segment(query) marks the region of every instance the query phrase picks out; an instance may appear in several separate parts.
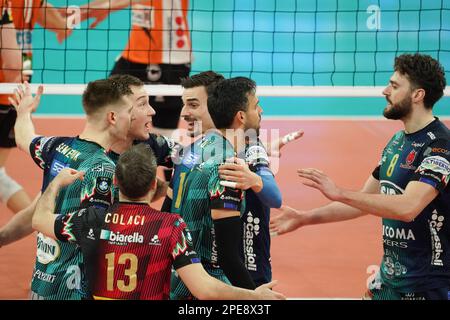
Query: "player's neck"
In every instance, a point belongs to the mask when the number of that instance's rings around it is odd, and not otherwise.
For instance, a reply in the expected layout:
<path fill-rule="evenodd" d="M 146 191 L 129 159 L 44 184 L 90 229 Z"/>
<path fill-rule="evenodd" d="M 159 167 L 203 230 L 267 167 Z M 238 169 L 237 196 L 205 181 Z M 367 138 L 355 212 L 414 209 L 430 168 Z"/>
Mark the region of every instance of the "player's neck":
<path fill-rule="evenodd" d="M 121 154 L 127 150 L 132 146 L 133 142 L 132 140 L 126 139 L 128 140 L 118 141 L 111 145 L 110 149 L 114 152 L 120 155 Z"/>
<path fill-rule="evenodd" d="M 421 109 L 417 110 L 417 109 L 413 111 L 413 112 L 408 118 L 403 120 L 405 128 L 405 132 L 409 134 L 419 131 L 427 126 L 432 122 L 435 120 L 435 119 L 432 113 L 432 110 L 425 109 Z"/>
<path fill-rule="evenodd" d="M 85 127 L 79 136 L 81 139 L 94 142 L 98 144 L 106 150 L 111 149 L 112 145 L 117 141 L 110 133 L 109 131 L 102 128 L 97 125 L 99 124 L 94 124 L 87 121 Z"/>
<path fill-rule="evenodd" d="M 141 203 L 150 204 L 154 194 L 154 192 L 153 190 L 149 192 L 145 195 L 143 197 L 137 198 L 132 199 L 126 196 L 119 190 L 119 201 L 123 203 Z"/>

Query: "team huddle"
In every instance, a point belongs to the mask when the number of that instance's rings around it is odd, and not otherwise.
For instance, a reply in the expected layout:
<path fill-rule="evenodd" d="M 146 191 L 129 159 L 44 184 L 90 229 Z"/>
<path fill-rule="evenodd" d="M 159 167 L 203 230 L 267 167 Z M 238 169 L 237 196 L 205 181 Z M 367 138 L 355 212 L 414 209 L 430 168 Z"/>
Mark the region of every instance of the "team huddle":
<path fill-rule="evenodd" d="M 243 233 L 241 218 L 250 214 L 256 204 L 265 209 L 281 205 L 281 196 L 269 167 L 268 156 L 258 137 L 262 110 L 256 96 L 256 84 L 245 77 L 226 79 L 210 70 L 182 80 L 184 86 L 182 117 L 188 120 L 188 130 L 192 136 L 201 136 L 189 146 L 182 146 L 167 138 L 150 133 L 151 119 L 155 112 L 149 104 L 142 82 L 133 76 L 116 75 L 89 83 L 83 95 L 83 104 L 86 115 L 85 129 L 76 137 L 45 137 L 35 134 L 30 112 L 37 108 L 42 90 L 33 98 L 28 84 L 19 87 L 11 101 L 18 111 L 15 127 L 17 146 L 27 151 L 44 172 L 43 193 L 33 206 L 17 215 L 29 214 L 34 229 L 38 230 L 37 255 L 31 290 L 33 299 L 165 299 L 205 299 L 258 299 L 285 298 L 271 289 L 270 250 L 262 246 L 252 255 L 259 258 L 246 269 L 241 237 Z M 245 190 L 224 186 L 220 183 L 229 175 L 235 174 L 245 170 L 247 179 L 234 181 L 236 185 L 244 183 L 246 189 L 253 188 L 260 197 L 246 204 Z M 156 183 L 156 169 L 157 165 L 174 166 L 174 173 L 169 186 Z M 149 207 L 155 195 L 160 193 L 163 188 L 166 194 L 162 212 Z M 268 214 L 265 223 L 265 242 L 270 239 Z M 225 135 L 226 129 L 235 129 L 237 135 L 230 140 Z M 243 165 L 236 156 L 238 150 L 250 163 Z M 254 215 L 266 216 L 264 210 Z"/>
<path fill-rule="evenodd" d="M 449 130 L 433 113 L 433 106 L 443 96 L 446 85 L 445 73 L 440 63 L 426 54 L 403 54 L 395 58 L 393 75 L 383 93 L 387 101 L 383 114 L 387 119 L 403 121 L 404 129 L 397 132 L 380 153 L 380 161 L 359 192 L 343 189 L 317 168 L 298 169 L 297 173 L 304 185 L 317 189 L 332 202 L 325 206 L 304 211 L 283 205 L 282 196 L 271 168 L 271 158 L 280 156 L 280 148 L 303 135 L 301 129 L 266 144 L 260 137 L 261 109 L 254 80 L 246 77 L 225 78 L 212 70 L 190 75 L 190 47 L 186 13 L 187 1 L 183 0 L 176 9 L 179 32 L 177 45 L 186 50 L 174 56 L 176 64 L 156 50 L 150 55 L 142 39 L 149 37 L 165 38 L 163 29 L 140 28 L 147 23 L 144 16 L 134 15 L 132 36 L 128 45 L 140 50 L 130 50 L 118 60 L 110 77 L 89 82 L 82 96 L 82 104 L 86 117 L 84 128 L 77 136 L 41 136 L 34 128 L 32 114 L 38 107 L 44 89 L 41 85 L 34 96 L 27 81 L 20 85 L 10 97 L 0 96 L 0 198 L 16 214 L 0 231 L 0 248 L 37 231 L 37 250 L 31 285 L 30 299 L 70 300 L 91 299 L 287 299 L 283 294 L 273 290 L 270 248 L 271 237 L 294 231 L 302 226 L 353 219 L 369 214 L 383 218 L 383 251 L 380 270 L 364 295 L 366 299 L 447 300 L 450 295 L 450 138 Z M 18 184 L 3 170 L 4 151 L 15 146 L 28 154 L 43 172 L 41 191 L 32 202 Z M 35 21 L 56 32 L 60 42 L 72 32 L 59 27 L 66 22 L 48 2 L 39 1 L 39 5 L 27 14 L 18 9 L 15 16 L 33 16 L 28 25 L 16 23 L 15 27 L 24 34 L 30 33 Z M 0 57 L 0 82 L 22 82 L 24 73 L 7 63 L 22 60 L 13 49 L 6 55 L 4 45 Z M 182 83 L 182 99 L 149 97 L 144 87 L 145 83 Z M 93 14 L 98 23 L 113 9 L 117 11 L 131 3 L 97 0 L 87 7 L 84 19 Z M 189 144 L 182 144 L 168 135 L 176 127 L 180 117 L 186 124 Z M 1 25 L 12 25 L 12 16 L 3 7 L 2 1 Z M 156 173 L 159 166 L 165 168 L 165 179 L 160 179 Z M 2 44 L 7 42 L 6 29 L 2 27 Z M 271 208 L 280 208 L 281 213 L 271 217 Z M 161 208 L 154 208 L 155 200 L 164 200 Z M 44 7 L 54 14 L 47 21 Z"/>

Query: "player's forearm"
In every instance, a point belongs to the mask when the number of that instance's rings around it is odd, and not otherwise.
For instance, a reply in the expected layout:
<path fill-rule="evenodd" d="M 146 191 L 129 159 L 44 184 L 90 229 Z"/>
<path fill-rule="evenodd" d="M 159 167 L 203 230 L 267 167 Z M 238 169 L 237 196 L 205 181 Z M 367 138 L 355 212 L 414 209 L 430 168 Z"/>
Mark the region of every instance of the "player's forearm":
<path fill-rule="evenodd" d="M 13 218 L 4 226 L 0 230 L 0 247 L 6 245 L 10 244 L 19 240 L 27 236 L 33 232 L 32 223 L 32 219 L 36 204 L 40 196 L 39 194 L 30 205 L 13 216 Z"/>
<path fill-rule="evenodd" d="M 54 237 L 53 225 L 55 214 L 54 215 L 55 208 L 55 201 L 57 196 L 60 189 L 60 186 L 53 182 L 49 184 L 49 185 L 38 201 L 32 219 L 32 228 L 48 236 Z"/>
<path fill-rule="evenodd" d="M 255 193 L 257 193 L 261 192 L 264 186 L 262 177 L 255 173 L 251 173 L 253 174 L 253 182 L 251 188 Z"/>
<path fill-rule="evenodd" d="M 420 211 L 417 208 L 416 200 L 411 197 L 404 194 L 400 195 L 369 194 L 345 190 L 343 190 L 342 197 L 338 200 L 343 203 L 373 215 L 384 218 L 399 220 L 407 222 L 411 221 Z"/>
<path fill-rule="evenodd" d="M 191 264 L 178 269 L 177 272 L 192 294 L 199 300 L 253 300 L 261 297 L 254 291 L 231 286 L 209 275 L 204 269 L 200 263 L 196 264 Z"/>
<path fill-rule="evenodd" d="M 210 276 L 204 278 L 201 282 L 199 281 L 199 285 L 203 287 L 196 297 L 201 300 L 255 300 L 259 298 L 259 297 L 255 291 L 228 285 L 221 281 Z"/>
<path fill-rule="evenodd" d="M 357 209 L 345 204 L 337 202 L 333 202 L 325 206 L 313 209 L 299 215 L 303 221 L 302 225 L 310 225 L 328 223 L 344 221 L 354 219 L 362 216 L 367 214 L 361 210 Z"/>
<path fill-rule="evenodd" d="M 260 175 L 263 183 L 263 188 L 258 192 L 256 194 L 259 199 L 266 206 L 270 208 L 279 208 L 282 204 L 282 198 L 281 193 L 275 180 L 273 175 Z"/>
<path fill-rule="evenodd" d="M 41 25 L 46 29 L 50 30 L 57 33 L 62 32 L 67 28 L 67 19 L 61 15 L 57 9 L 54 6 L 47 2 L 40 10 L 37 22 Z"/>
<path fill-rule="evenodd" d="M 218 259 L 219 264 L 227 277 L 234 286 L 250 289 L 255 289 L 256 287 L 241 258 L 239 252 L 240 249 L 239 244 L 239 235 L 241 231 L 241 224 L 239 216 L 230 217 L 214 220 L 215 235 L 216 245 L 217 245 Z"/>
<path fill-rule="evenodd" d="M 31 118 L 31 113 L 27 112 L 22 113 L 18 113 L 17 116 L 14 128 L 15 134 L 16 143 L 19 148 L 27 153 L 30 153 L 29 147 L 33 139 L 37 136 L 35 132 L 35 128 Z"/>
<path fill-rule="evenodd" d="M 95 0 L 97 1 L 92 1 L 80 7 L 83 9 L 84 8 L 94 9 L 92 10 L 99 9 L 108 9 L 112 11 L 114 11 L 122 9 L 131 6 L 131 5 L 141 3 L 145 1 L 131 0 Z"/>
<path fill-rule="evenodd" d="M 0 247 L 10 244 L 19 240 L 31 234 L 33 231 L 31 223 L 31 217 L 34 212 L 29 210 L 25 209 L 16 214 L 5 226 L 0 229 Z"/>

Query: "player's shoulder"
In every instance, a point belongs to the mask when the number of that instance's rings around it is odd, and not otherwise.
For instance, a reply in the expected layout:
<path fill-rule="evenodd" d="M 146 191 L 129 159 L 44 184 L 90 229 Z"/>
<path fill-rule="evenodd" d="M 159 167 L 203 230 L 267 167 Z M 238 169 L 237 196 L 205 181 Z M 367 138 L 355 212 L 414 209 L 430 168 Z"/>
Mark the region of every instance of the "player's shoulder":
<path fill-rule="evenodd" d="M 246 147 L 245 150 L 245 158 L 246 162 L 250 165 L 269 165 L 270 162 L 268 154 L 266 149 L 262 142 L 258 139 L 257 141 L 249 143 Z"/>
<path fill-rule="evenodd" d="M 74 137 L 60 136 L 37 136 L 32 140 L 32 144 L 39 145 L 48 149 L 56 147 L 63 143 L 68 144 L 66 145 L 70 144 Z"/>
<path fill-rule="evenodd" d="M 107 208 L 101 208 L 94 206 L 88 206 L 90 207 L 83 208 L 75 212 L 70 213 L 71 216 L 72 214 L 72 219 L 76 219 L 83 220 L 85 224 L 89 225 L 90 226 L 95 226 L 99 224 L 99 222 L 104 222 L 104 219 L 107 212 Z"/>
<path fill-rule="evenodd" d="M 419 147 L 423 150 L 425 155 L 430 152 L 431 149 L 435 149 L 440 148 L 448 153 L 447 150 L 450 150 L 450 132 L 446 125 L 437 119 L 435 122 L 425 128 L 420 132 L 421 138 L 421 144 L 415 141 L 411 143 L 413 147 Z"/>
<path fill-rule="evenodd" d="M 154 210 L 154 214 L 156 213 L 159 217 L 161 219 L 172 225 L 179 224 L 179 222 L 184 222 L 180 215 L 175 213 L 159 211 L 160 210 L 152 209 Z M 179 221 L 178 223 L 176 222 Z"/>
<path fill-rule="evenodd" d="M 48 136 L 39 136 L 34 138 L 30 144 L 29 149 L 31 154 L 33 158 L 40 160 L 46 159 L 47 160 L 51 159 L 55 153 L 63 153 L 63 154 L 69 150 L 71 145 L 74 138 L 72 137 Z"/>
<path fill-rule="evenodd" d="M 105 174 L 109 175 L 113 175 L 115 168 L 115 164 L 113 160 L 104 152 L 100 152 L 95 154 L 88 158 L 80 165 L 78 169 L 86 172 L 86 175 L 90 174 L 99 175 Z"/>
<path fill-rule="evenodd" d="M 184 223 L 184 221 L 179 214 L 161 211 L 150 207 L 149 209 L 150 211 L 151 212 L 147 213 L 151 215 L 152 220 L 159 220 L 161 221 L 163 225 L 176 227 L 180 225 L 182 223 Z"/>
<path fill-rule="evenodd" d="M 431 140 L 437 140 L 450 141 L 450 131 L 448 127 L 441 121 L 438 119 L 436 119 L 436 122 L 428 129 L 426 133 L 430 141 Z"/>

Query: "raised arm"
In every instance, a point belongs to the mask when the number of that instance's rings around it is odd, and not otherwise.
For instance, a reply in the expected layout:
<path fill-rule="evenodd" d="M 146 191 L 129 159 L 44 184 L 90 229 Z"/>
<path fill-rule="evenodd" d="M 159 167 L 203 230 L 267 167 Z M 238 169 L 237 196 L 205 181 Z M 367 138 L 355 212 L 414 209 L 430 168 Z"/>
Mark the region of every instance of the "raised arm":
<path fill-rule="evenodd" d="M 268 143 L 267 150 L 268 155 L 272 157 L 280 157 L 281 155 L 281 149 L 289 143 L 296 140 L 300 139 L 304 134 L 304 130 L 297 130 L 285 135 L 282 137 Z"/>
<path fill-rule="evenodd" d="M 38 12 L 36 21 L 42 26 L 46 29 L 53 31 L 56 35 L 58 42 L 61 43 L 71 34 L 73 30 L 67 27 L 67 16 L 61 14 L 59 10 L 55 8 L 51 3 L 45 2 Z"/>
<path fill-rule="evenodd" d="M 94 22 L 90 26 L 90 28 L 94 28 L 105 19 L 111 12 L 126 8 L 134 4 L 138 4 L 148 2 L 148 0 L 96 0 L 88 3 L 84 5 L 80 6 L 81 12 L 81 21 L 93 18 Z"/>
<path fill-rule="evenodd" d="M 16 143 L 19 148 L 29 154 L 29 147 L 32 141 L 37 135 L 35 132 L 35 128 L 30 115 L 36 110 L 43 92 L 43 87 L 39 86 L 37 93 L 33 98 L 30 86 L 26 81 L 23 85 L 19 85 L 15 91 L 13 96 L 9 98 L 10 103 L 16 108 L 17 114 L 17 118 L 14 126 Z"/>

